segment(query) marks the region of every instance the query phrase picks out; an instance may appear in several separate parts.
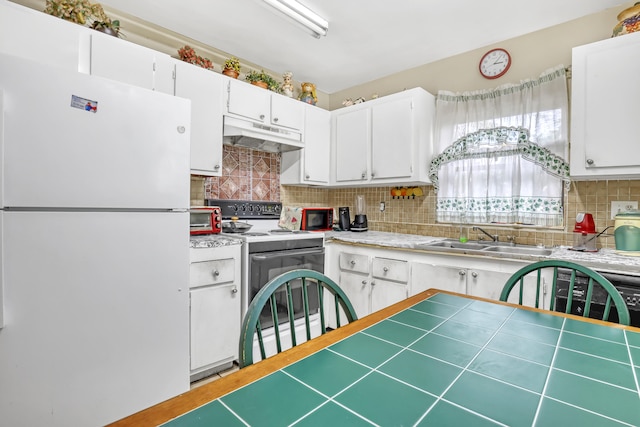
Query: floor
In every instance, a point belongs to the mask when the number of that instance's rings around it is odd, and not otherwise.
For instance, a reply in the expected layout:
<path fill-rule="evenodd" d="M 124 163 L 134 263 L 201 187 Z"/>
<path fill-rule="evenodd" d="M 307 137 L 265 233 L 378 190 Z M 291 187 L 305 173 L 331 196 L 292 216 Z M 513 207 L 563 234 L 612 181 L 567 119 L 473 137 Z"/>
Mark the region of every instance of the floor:
<path fill-rule="evenodd" d="M 234 366 L 226 370 L 217 373 L 210 376 L 197 381 L 191 383 L 191 389 L 193 389 L 203 385 L 217 380 L 221 378 L 239 370 L 238 365 L 234 363 Z"/>

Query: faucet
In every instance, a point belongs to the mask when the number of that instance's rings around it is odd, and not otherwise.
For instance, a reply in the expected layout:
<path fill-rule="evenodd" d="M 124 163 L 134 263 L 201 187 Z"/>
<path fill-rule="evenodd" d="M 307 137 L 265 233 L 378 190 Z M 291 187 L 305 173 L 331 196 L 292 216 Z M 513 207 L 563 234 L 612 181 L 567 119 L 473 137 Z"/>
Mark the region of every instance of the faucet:
<path fill-rule="evenodd" d="M 497 242 L 499 238 L 500 237 L 496 234 L 497 235 L 492 235 L 480 227 L 476 226 L 473 226 L 472 230 L 475 231 L 479 231 L 483 233 L 492 239 L 493 242 Z"/>

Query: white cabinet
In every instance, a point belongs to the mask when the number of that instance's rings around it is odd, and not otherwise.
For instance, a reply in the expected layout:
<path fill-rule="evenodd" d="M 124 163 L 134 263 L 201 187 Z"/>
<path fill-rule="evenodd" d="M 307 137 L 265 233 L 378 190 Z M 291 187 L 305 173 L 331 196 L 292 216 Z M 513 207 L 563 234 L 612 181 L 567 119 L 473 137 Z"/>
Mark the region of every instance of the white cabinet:
<path fill-rule="evenodd" d="M 175 60 L 176 79 L 175 84 L 175 96 L 191 99 L 191 173 L 196 175 L 215 176 L 221 176 L 222 170 L 223 118 L 224 91 L 226 79 L 221 75 L 183 61 Z"/>
<path fill-rule="evenodd" d="M 433 154 L 433 134 L 432 127 L 435 109 L 435 99 L 432 95 L 420 88 L 416 88 L 332 112 L 332 183 L 336 185 L 384 185 L 429 183 L 428 174 L 428 165 Z"/>
<path fill-rule="evenodd" d="M 371 256 L 365 253 L 373 250 L 364 248 L 351 248 L 347 250 L 341 250 L 338 254 L 338 263 L 339 267 L 338 282 L 349 298 L 359 318 L 381 309 L 408 297 L 409 264 L 406 260 L 389 258 L 375 255 L 384 253 L 373 251 Z"/>
<path fill-rule="evenodd" d="M 503 287 L 512 274 L 530 262 L 522 261 L 461 256 L 424 254 L 412 264 L 411 289 L 410 294 L 414 295 L 430 288 L 434 288 L 496 300 L 499 300 Z M 535 306 L 535 279 L 528 276 L 526 289 L 534 292 L 525 292 L 522 305 Z M 512 292 L 508 302 L 518 303 L 518 297 L 517 292 Z M 545 292 L 543 304 L 548 309 L 550 294 Z M 549 283 L 550 278 L 544 277 L 544 283 Z M 545 291 L 550 290 L 545 286 Z"/>
<path fill-rule="evenodd" d="M 91 74 L 108 78 L 136 86 L 174 95 L 174 71 L 173 67 L 174 61 L 167 55 L 142 46 L 137 45 L 115 37 L 94 31 L 91 37 Z"/>
<path fill-rule="evenodd" d="M 302 103 L 305 107 L 304 138 L 304 149 L 296 150 L 282 153 L 280 183 L 287 185 L 298 185 L 302 184 L 315 185 L 328 185 L 330 176 L 330 124 L 331 112 L 308 104 Z"/>
<path fill-rule="evenodd" d="M 1 1 L 0 6 L 0 52 L 32 60 L 73 71 L 79 71 L 88 73 L 88 69 L 91 33 L 95 31 L 44 13 L 7 1 Z"/>
<path fill-rule="evenodd" d="M 227 113 L 256 121 L 268 126 L 273 126 L 280 127 L 302 132 L 304 125 L 304 106 L 302 102 L 296 100 L 239 80 L 230 79 L 228 84 L 227 101 Z"/>
<path fill-rule="evenodd" d="M 640 85 L 637 80 L 640 75 L 640 32 L 604 40 L 575 48 L 572 52 L 572 80 L 570 170 L 572 178 L 577 179 L 636 178 L 640 177 L 640 158 L 634 155 L 640 142 L 640 135 L 637 130 L 637 119 L 640 115 Z"/>
<path fill-rule="evenodd" d="M 191 380 L 195 380 L 230 367 L 238 357 L 238 342 L 241 328 L 240 261 L 240 244 L 215 248 L 190 248 L 190 334 Z"/>

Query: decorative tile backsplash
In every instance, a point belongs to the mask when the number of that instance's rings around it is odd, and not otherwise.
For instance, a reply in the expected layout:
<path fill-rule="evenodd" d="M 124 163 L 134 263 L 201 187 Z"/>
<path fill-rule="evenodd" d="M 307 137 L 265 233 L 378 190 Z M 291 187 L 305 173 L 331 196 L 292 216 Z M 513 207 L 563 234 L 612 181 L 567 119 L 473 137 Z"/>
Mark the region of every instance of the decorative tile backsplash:
<path fill-rule="evenodd" d="M 458 238 L 459 226 L 435 223 L 435 196 L 432 186 L 421 186 L 424 196 L 411 199 L 392 198 L 391 187 L 357 188 L 335 188 L 279 186 L 280 155 L 236 147 L 224 146 L 223 178 L 191 176 L 191 205 L 202 205 L 205 198 L 238 199 L 280 201 L 286 206 L 332 207 L 349 206 L 353 217 L 356 195 L 364 195 L 367 206 L 368 225 L 370 230 Z M 482 227 L 492 234 L 515 236 L 517 244 L 543 244 L 547 246 L 564 245 L 569 246 L 573 244 L 573 229 L 577 212 L 589 212 L 593 214 L 597 232 L 615 224 L 610 218 L 611 201 L 625 200 L 640 201 L 640 180 L 573 181 L 566 196 L 565 213 L 565 227 L 555 229 L 540 229 L 528 227 L 490 226 Z M 614 248 L 613 226 L 598 239 L 597 247 Z M 384 211 L 380 211 L 380 202 L 384 202 Z"/>
<path fill-rule="evenodd" d="M 213 177 L 191 176 L 191 205 L 204 205 L 204 199 L 212 198 L 217 199 L 229 199 L 267 201 L 280 201 L 280 166 L 281 158 L 280 154 L 257 151 L 246 148 L 225 145 L 223 148 L 222 177 Z"/>

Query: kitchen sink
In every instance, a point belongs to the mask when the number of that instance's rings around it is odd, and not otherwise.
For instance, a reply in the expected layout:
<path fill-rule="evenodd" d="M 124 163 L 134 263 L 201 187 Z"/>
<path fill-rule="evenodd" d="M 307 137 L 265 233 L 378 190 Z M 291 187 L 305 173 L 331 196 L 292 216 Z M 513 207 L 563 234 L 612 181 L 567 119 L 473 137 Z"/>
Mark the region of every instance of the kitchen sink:
<path fill-rule="evenodd" d="M 456 240 L 450 239 L 436 242 L 416 244 L 413 248 L 432 251 L 439 251 L 453 253 L 485 255 L 507 257 L 505 256 L 513 255 L 547 256 L 551 254 L 552 250 L 540 247 L 521 245 L 512 245 L 508 243 L 496 242 L 488 242 L 484 243 L 476 242 L 460 242 Z"/>
<path fill-rule="evenodd" d="M 457 241 L 452 241 L 446 240 L 435 243 L 425 244 L 421 246 L 428 247 L 437 247 L 457 249 L 476 250 L 480 250 L 485 249 L 489 247 L 489 245 L 477 243 L 468 242 L 464 243 Z"/>
<path fill-rule="evenodd" d="M 490 246 L 483 249 L 483 252 L 489 252 L 509 254 L 529 255 L 538 256 L 549 256 L 552 252 L 550 249 L 534 247 L 526 246 Z"/>

